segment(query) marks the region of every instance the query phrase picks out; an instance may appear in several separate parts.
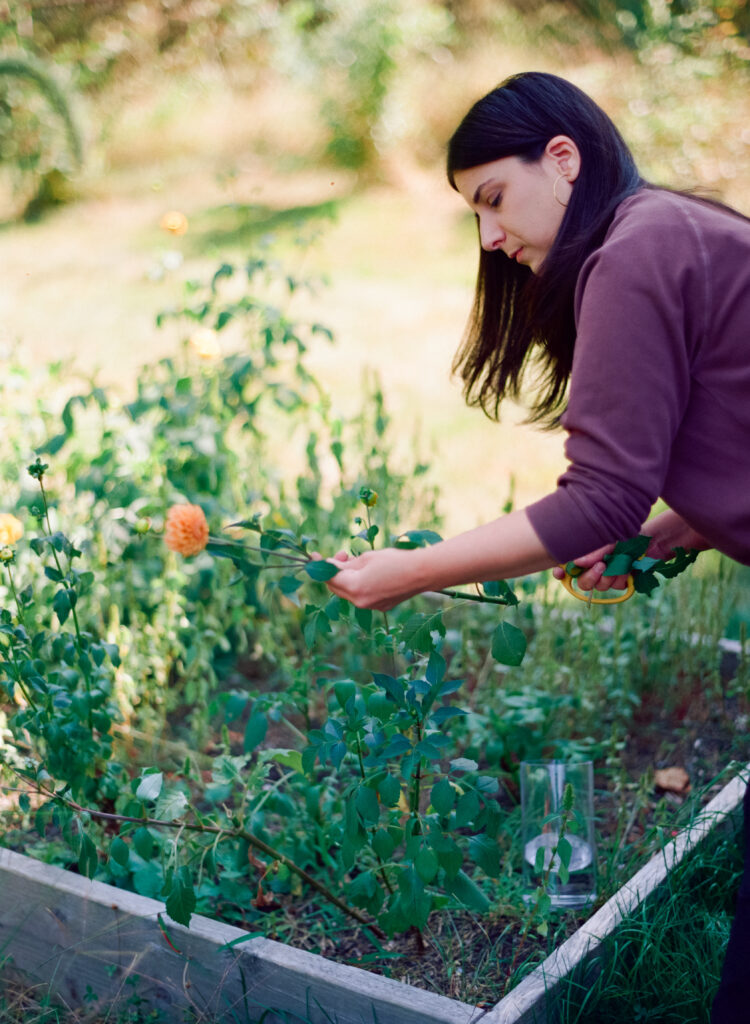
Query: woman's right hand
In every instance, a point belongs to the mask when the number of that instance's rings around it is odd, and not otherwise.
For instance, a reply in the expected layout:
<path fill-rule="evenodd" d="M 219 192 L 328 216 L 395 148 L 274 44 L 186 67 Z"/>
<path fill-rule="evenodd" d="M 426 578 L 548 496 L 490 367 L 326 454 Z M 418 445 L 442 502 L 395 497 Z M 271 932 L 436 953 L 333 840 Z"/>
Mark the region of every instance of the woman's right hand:
<path fill-rule="evenodd" d="M 660 559 L 668 559 L 677 547 L 688 549 L 705 550 L 713 546 L 674 511 L 667 509 L 646 522 L 639 533 L 651 537 L 651 541 L 645 553 L 649 557 Z M 611 544 L 600 548 L 586 555 L 574 559 L 575 564 L 585 569 L 576 579 L 576 586 L 583 591 L 589 591 L 593 589 L 600 591 L 612 589 L 623 590 L 627 588 L 627 576 L 622 575 L 614 577 L 605 576 L 606 564 L 602 558 L 614 550 L 615 545 Z M 553 569 L 554 576 L 561 580 L 565 574 L 565 569 L 557 567 Z"/>

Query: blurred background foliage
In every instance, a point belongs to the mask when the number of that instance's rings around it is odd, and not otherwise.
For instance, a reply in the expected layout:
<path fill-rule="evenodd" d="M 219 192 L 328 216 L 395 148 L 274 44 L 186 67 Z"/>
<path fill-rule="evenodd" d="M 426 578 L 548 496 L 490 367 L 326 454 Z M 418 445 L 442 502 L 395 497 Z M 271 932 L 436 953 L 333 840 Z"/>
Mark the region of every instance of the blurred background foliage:
<path fill-rule="evenodd" d="M 732 154 L 750 143 L 748 128 L 725 135 L 718 153 L 710 153 L 718 121 L 709 107 L 685 135 L 679 112 L 659 106 L 670 79 L 688 93 L 688 84 L 746 77 L 750 61 L 750 3 L 743 0 L 339 0 L 8 0 L 0 6 L 0 159 L 18 211 L 35 217 L 43 206 L 73 197 L 85 134 L 88 154 L 106 162 L 106 142 L 113 137 L 123 106 L 135 100 L 158 75 L 175 79 L 208 72 L 226 79 L 234 90 L 263 99 L 274 93 L 279 105 L 269 111 L 274 130 L 260 117 L 257 147 L 283 151 L 287 159 L 354 169 L 366 179 L 388 174 L 388 159 L 405 148 L 420 162 L 436 160 L 459 111 L 467 104 L 465 92 L 458 108 L 453 95 L 468 66 L 491 45 L 524 46 L 535 61 L 579 64 L 615 52 L 627 53 L 646 73 L 652 97 L 630 94 L 627 104 L 631 140 L 643 143 L 646 135 L 672 152 L 670 169 L 656 156 L 655 169 L 686 181 L 691 174 L 710 185 L 732 177 Z"/>
<path fill-rule="evenodd" d="M 357 382 L 363 369 L 376 368 L 403 439 L 417 432 L 439 451 L 442 478 L 451 484 L 444 506 L 448 533 L 494 516 L 512 489 L 519 506 L 549 491 L 562 466 L 561 439 L 520 427 L 512 409 L 498 428 L 466 408 L 448 371 L 471 303 L 476 253 L 474 221 L 444 181 L 445 142 L 472 101 L 509 74 L 528 69 L 552 71 L 569 78 L 593 96 L 617 122 L 648 179 L 681 188 L 700 187 L 750 213 L 750 0 L 211 0 L 0 0 L 0 258 L 6 270 L 0 296 L 0 353 L 17 349 L 29 366 L 63 358 L 104 383 L 127 384 L 145 361 L 173 355 L 182 339 L 175 325 L 154 334 L 153 316 L 173 300 L 181 278 L 202 279 L 220 261 L 243 261 L 273 238 L 300 272 L 312 271 L 329 285 L 306 297 L 306 315 L 330 325 L 341 344 L 334 349 L 317 339 L 311 351 L 312 364 L 337 410 L 353 414 L 363 399 Z M 190 230 L 173 236 L 158 226 L 169 210 L 181 211 Z"/>

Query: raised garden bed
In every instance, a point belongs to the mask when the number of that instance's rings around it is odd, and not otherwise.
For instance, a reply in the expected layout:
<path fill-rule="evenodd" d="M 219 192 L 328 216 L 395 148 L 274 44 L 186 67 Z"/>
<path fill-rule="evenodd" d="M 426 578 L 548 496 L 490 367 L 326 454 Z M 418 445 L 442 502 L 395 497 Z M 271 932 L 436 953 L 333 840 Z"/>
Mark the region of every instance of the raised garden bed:
<path fill-rule="evenodd" d="M 694 822 L 657 854 L 569 939 L 492 1009 L 478 1008 L 269 940 L 197 915 L 188 929 L 163 920 L 163 904 L 47 865 L 8 850 L 0 850 L 0 942 L 6 971 L 16 972 L 31 984 L 46 984 L 64 1002 L 72 1006 L 124 1006 L 134 997 L 160 1012 L 164 1021 L 184 1022 L 186 1010 L 205 1022 L 214 1019 L 275 1022 L 406 1024 L 426 1021 L 450 1024 L 546 1024 L 560 982 L 574 972 L 581 972 L 604 940 L 664 881 L 667 873 L 741 805 L 750 764 L 711 800 Z"/>

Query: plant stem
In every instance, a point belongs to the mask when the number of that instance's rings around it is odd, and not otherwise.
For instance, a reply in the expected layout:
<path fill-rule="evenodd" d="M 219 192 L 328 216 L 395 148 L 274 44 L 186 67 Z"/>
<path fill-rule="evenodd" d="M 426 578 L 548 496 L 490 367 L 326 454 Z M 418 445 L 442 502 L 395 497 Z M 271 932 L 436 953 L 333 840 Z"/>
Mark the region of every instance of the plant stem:
<path fill-rule="evenodd" d="M 83 674 L 86 693 L 89 698 L 88 705 L 88 729 L 93 733 L 93 719 L 90 701 L 91 687 L 91 681 L 89 672 L 88 655 L 84 660 L 81 656 L 85 654 L 82 636 L 75 607 L 76 591 L 63 571 L 54 545 L 50 545 L 56 567 L 61 577 L 61 581 L 67 591 L 73 594 L 74 600 L 70 600 L 70 609 L 76 640 L 76 645 Z M 47 526 L 48 536 L 53 535 L 49 515 L 49 508 L 42 476 L 38 476 L 38 481 L 42 498 L 45 519 Z"/>
<path fill-rule="evenodd" d="M 23 610 L 15 585 L 12 572 L 9 563 L 6 567 L 11 592 L 18 611 L 19 622 L 25 626 Z"/>
<path fill-rule="evenodd" d="M 412 813 L 418 815 L 419 811 L 421 794 L 422 760 L 421 755 L 416 766 L 414 786 L 412 792 L 411 809 Z M 417 738 L 417 742 L 420 743 L 422 739 L 422 724 L 418 719 L 416 723 Z"/>
<path fill-rule="evenodd" d="M 392 894 L 394 891 L 386 872 L 384 862 L 378 853 L 374 851 L 379 867 L 379 872 L 386 888 Z M 358 762 L 359 764 L 360 776 L 364 782 L 366 774 L 363 760 L 360 739 L 358 734 L 356 737 Z M 373 836 L 376 831 L 376 826 L 372 826 L 370 831 Z"/>
<path fill-rule="evenodd" d="M 472 594 L 467 592 L 443 589 L 432 592 L 453 598 L 472 601 L 482 603 L 494 604 L 508 607 L 508 602 L 501 598 L 495 598 L 480 594 Z"/>
<path fill-rule="evenodd" d="M 17 662 L 16 653 L 12 642 L 11 641 L 10 649 L 13 666 L 15 670 L 15 681 L 18 685 L 27 701 L 34 710 L 37 711 L 38 707 L 28 691 L 22 679 L 20 669 Z"/>

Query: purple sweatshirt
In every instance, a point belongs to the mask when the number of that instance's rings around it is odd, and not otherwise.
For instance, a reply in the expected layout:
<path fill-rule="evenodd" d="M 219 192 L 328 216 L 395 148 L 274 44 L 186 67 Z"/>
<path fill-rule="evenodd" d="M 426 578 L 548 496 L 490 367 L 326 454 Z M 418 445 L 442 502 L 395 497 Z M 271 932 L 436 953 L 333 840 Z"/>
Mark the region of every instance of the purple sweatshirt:
<path fill-rule="evenodd" d="M 568 435 L 565 452 L 570 463 L 555 491 L 526 509 L 533 527 L 551 556 L 563 563 L 605 544 L 637 534 L 659 496 L 715 547 L 740 562 L 750 565 L 750 223 L 726 212 L 665 191 L 644 189 L 620 203 L 603 244 L 585 260 L 575 294 L 576 338 L 567 409 L 561 420 Z"/>

